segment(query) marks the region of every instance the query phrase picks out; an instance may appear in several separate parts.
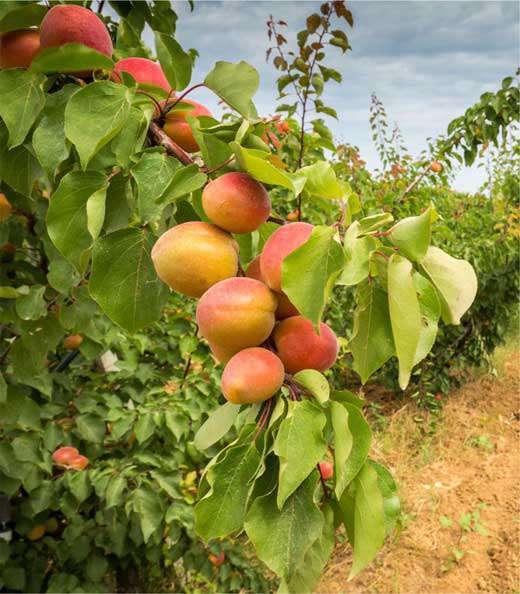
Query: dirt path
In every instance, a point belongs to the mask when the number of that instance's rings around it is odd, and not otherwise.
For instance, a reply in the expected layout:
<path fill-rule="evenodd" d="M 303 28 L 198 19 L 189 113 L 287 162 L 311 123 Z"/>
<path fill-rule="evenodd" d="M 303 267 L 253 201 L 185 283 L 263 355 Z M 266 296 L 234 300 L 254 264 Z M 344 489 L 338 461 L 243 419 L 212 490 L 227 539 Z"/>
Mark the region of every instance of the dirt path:
<path fill-rule="evenodd" d="M 399 481 L 404 515 L 402 529 L 393 543 L 389 543 L 372 566 L 352 582 L 347 582 L 351 559 L 348 547 L 339 547 L 322 580 L 318 592 L 379 593 L 487 593 L 520 593 L 520 524 L 518 510 L 520 483 L 520 398 L 519 391 L 520 353 L 510 351 L 500 365 L 498 379 L 485 377 L 472 382 L 450 397 L 433 435 L 424 430 L 428 422 L 418 423 L 418 411 L 407 405 L 391 417 L 387 425 L 377 436 L 375 455 L 390 466 Z"/>

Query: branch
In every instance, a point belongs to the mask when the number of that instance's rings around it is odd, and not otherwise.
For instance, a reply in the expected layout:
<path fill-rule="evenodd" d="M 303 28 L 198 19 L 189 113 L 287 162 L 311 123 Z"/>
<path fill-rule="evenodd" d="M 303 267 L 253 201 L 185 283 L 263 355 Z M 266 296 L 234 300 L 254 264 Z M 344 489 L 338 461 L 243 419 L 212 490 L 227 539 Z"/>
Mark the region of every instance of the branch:
<path fill-rule="evenodd" d="M 428 172 L 430 168 L 429 164 L 424 170 L 406 189 L 400 197 L 398 201 L 400 202 L 405 196 L 415 188 Z"/>
<path fill-rule="evenodd" d="M 193 158 L 176 143 L 159 127 L 157 123 L 153 122 L 149 126 L 149 131 L 155 144 L 164 148 L 168 154 L 177 158 L 182 164 L 187 165 L 195 164 Z"/>

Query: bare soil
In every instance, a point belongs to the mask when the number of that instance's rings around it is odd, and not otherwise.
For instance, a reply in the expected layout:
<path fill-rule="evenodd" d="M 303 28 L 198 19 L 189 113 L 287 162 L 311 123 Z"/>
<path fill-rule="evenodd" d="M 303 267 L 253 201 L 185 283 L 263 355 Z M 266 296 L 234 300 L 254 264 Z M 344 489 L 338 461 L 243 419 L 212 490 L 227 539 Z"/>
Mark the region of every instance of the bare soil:
<path fill-rule="evenodd" d="M 389 542 L 372 565 L 351 582 L 347 581 L 351 563 L 350 548 L 344 544 L 338 546 L 317 590 L 321 593 L 477 593 L 520 593 L 520 518 L 519 514 L 520 468 L 520 352 L 516 349 L 502 354 L 497 377 L 487 375 L 476 379 L 450 396 L 440 417 L 435 420 L 407 404 L 396 411 L 376 437 L 374 456 L 389 466 L 399 482 L 403 511 L 402 527 L 393 542 Z"/>

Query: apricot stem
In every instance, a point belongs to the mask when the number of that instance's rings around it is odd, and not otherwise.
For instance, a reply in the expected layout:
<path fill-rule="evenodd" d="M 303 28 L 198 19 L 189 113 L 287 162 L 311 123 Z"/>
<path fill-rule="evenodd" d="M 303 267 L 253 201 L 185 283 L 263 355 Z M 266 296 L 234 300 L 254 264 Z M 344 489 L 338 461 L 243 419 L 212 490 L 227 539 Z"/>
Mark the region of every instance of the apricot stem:
<path fill-rule="evenodd" d="M 272 405 L 273 398 L 269 398 L 264 404 L 263 409 L 258 422 L 258 428 L 252 441 L 256 441 L 256 440 L 266 425 L 270 417 Z"/>
<path fill-rule="evenodd" d="M 163 111 L 161 106 L 159 103 L 152 95 L 141 89 L 138 89 L 137 92 L 138 94 L 142 94 L 152 100 L 156 107 L 158 111 L 160 118 L 163 114 Z"/>
<path fill-rule="evenodd" d="M 229 157 L 229 158 L 219 165 L 207 170 L 206 173 L 209 174 L 213 173 L 226 166 L 227 165 L 235 158 L 234 155 L 233 155 Z"/>

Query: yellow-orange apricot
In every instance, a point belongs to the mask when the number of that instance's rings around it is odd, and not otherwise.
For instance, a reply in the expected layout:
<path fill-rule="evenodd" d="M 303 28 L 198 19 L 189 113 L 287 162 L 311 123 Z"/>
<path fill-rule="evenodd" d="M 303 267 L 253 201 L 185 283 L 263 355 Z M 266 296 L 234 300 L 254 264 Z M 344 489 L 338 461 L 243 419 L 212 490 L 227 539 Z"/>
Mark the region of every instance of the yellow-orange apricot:
<path fill-rule="evenodd" d="M 11 204 L 7 198 L 4 193 L 0 193 L 0 222 L 5 221 L 11 214 L 13 209 Z"/>
<path fill-rule="evenodd" d="M 46 530 L 45 525 L 46 524 L 40 524 L 35 526 L 26 534 L 26 538 L 31 541 L 36 541 L 41 539 L 44 535 Z"/>
<path fill-rule="evenodd" d="M 33 59 L 40 50 L 40 35 L 38 29 L 26 29 L 7 32 L 0 35 L 0 69 L 23 68 L 29 68 Z"/>
<path fill-rule="evenodd" d="M 311 224 L 303 222 L 297 222 L 280 226 L 268 239 L 265 244 L 261 255 L 260 262 L 261 273 L 267 284 L 270 288 L 276 291 L 281 291 L 281 271 L 282 263 L 285 257 L 305 243 L 309 238 L 312 232 L 313 228 Z"/>
<path fill-rule="evenodd" d="M 153 247 L 151 255 L 154 266 L 159 278 L 172 289 L 190 297 L 199 297 L 217 282 L 235 275 L 238 269 L 238 245 L 230 235 L 216 226 L 205 222 L 195 221 L 181 224 L 174 227 L 162 234 Z"/>
<path fill-rule="evenodd" d="M 335 333 L 324 323 L 320 323 L 320 335 L 317 334 L 311 322 L 302 316 L 294 316 L 286 319 L 277 324 L 273 334 L 276 350 L 288 373 L 294 374 L 304 369 L 314 369 L 321 372 L 330 368 L 334 363 L 337 357 L 339 347 Z"/>
<path fill-rule="evenodd" d="M 267 349 L 258 347 L 252 347 L 240 351 L 229 360 L 223 372 L 221 386 L 223 394 L 228 401 L 237 404 L 252 404 L 261 402 L 270 398 L 280 389 L 284 380 L 284 367 L 279 357 Z"/>
<path fill-rule="evenodd" d="M 211 222 L 232 233 L 245 233 L 254 231 L 267 220 L 270 212 L 270 199 L 265 187 L 246 173 L 236 172 L 229 172 L 208 183 L 202 192 L 202 205 L 205 213 Z"/>
<path fill-rule="evenodd" d="M 79 347 L 82 343 L 84 339 L 83 335 L 79 334 L 74 334 L 66 337 L 63 342 L 63 346 L 67 349 L 70 350 L 74 350 L 79 348 Z"/>
<path fill-rule="evenodd" d="M 197 306 L 196 315 L 197 322 L 201 333 L 213 346 L 233 354 L 245 348 L 259 345 L 267 339 L 271 333 L 275 322 L 274 312 L 277 306 L 277 300 L 275 296 L 266 285 L 254 279 L 243 277 L 236 277 L 220 281 L 204 293 Z"/>
<path fill-rule="evenodd" d="M 430 167 L 431 171 L 435 173 L 439 173 L 442 171 L 443 167 L 441 162 L 437 161 L 433 161 L 430 165 Z"/>

